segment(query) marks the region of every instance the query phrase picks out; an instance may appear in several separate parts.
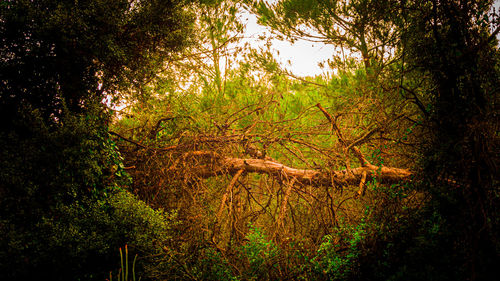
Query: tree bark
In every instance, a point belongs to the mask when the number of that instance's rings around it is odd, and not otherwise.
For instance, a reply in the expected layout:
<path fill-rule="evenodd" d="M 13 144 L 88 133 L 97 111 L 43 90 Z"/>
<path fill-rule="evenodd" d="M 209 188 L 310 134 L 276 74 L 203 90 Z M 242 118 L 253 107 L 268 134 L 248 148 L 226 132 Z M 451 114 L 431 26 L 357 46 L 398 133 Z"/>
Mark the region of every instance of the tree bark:
<path fill-rule="evenodd" d="M 396 183 L 402 181 L 410 181 L 412 173 L 409 170 L 391 167 L 381 166 L 376 166 L 368 163 L 360 167 L 351 169 L 349 174 L 347 170 L 331 171 L 326 171 L 306 169 L 300 169 L 289 167 L 278 162 L 264 159 L 250 159 L 225 157 L 219 159 L 219 165 L 214 165 L 197 167 L 194 172 L 196 176 L 204 178 L 223 174 L 230 174 L 235 175 L 241 170 L 247 173 L 252 173 L 267 174 L 290 180 L 294 178 L 301 184 L 322 186 L 327 185 L 356 185 L 360 183 L 366 173 L 366 182 L 376 180 L 382 183 Z"/>

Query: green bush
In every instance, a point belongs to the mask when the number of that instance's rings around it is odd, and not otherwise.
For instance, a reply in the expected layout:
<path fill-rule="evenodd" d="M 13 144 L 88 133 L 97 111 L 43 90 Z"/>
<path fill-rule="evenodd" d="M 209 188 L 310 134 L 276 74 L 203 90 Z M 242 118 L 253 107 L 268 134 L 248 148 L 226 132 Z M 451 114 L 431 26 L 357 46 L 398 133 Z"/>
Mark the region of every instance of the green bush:
<path fill-rule="evenodd" d="M 198 261 L 198 264 L 192 268 L 195 276 L 200 280 L 209 280 L 232 281 L 236 281 L 241 279 L 234 274 L 230 264 L 219 252 L 212 248 L 207 248 L 202 251 Z"/>
<path fill-rule="evenodd" d="M 352 280 L 357 274 L 359 266 L 359 259 L 362 241 L 366 239 L 367 231 L 367 223 L 363 220 L 357 225 L 342 224 L 335 233 L 326 235 L 318 249 L 317 254 L 313 261 L 313 265 L 317 273 L 321 276 L 325 277 L 329 280 Z"/>
<path fill-rule="evenodd" d="M 146 204 L 118 187 L 128 181 L 121 168 L 121 159 L 113 143 L 109 140 L 106 128 L 96 112 L 83 115 L 66 116 L 52 122 L 44 122 L 35 111 L 25 107 L 15 119 L 13 129 L 0 131 L 0 144 L 3 148 L 0 153 L 0 234 L 0 280 L 104 280 L 110 271 L 118 266 L 116 252 L 119 247 L 128 244 L 132 253 L 143 257 L 158 255 L 159 246 L 169 239 L 168 232 L 173 215 L 151 209 Z M 156 264 L 151 258 L 147 265 L 139 268 L 144 274 L 153 275 Z"/>
<path fill-rule="evenodd" d="M 272 240 L 268 240 L 262 230 L 258 227 L 250 226 L 250 231 L 246 236 L 247 242 L 241 246 L 242 258 L 248 261 L 248 269 L 246 273 L 246 279 L 253 280 L 259 280 L 261 279 L 266 280 L 273 279 L 272 276 L 273 270 L 278 266 L 277 261 L 279 254 L 279 248 L 274 244 Z"/>

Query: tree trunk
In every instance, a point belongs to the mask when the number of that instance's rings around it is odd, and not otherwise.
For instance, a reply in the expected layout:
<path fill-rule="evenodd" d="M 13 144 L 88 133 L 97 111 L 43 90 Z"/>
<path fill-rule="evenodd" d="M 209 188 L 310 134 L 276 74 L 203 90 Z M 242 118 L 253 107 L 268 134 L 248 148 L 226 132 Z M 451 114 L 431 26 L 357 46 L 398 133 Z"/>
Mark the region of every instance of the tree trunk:
<path fill-rule="evenodd" d="M 197 167 L 194 172 L 196 176 L 205 178 L 222 174 L 235 174 L 241 170 L 248 173 L 268 174 L 287 179 L 295 178 L 297 182 L 304 184 L 320 186 L 323 185 L 340 185 L 359 184 L 366 172 L 366 181 L 369 182 L 375 179 L 380 182 L 385 183 L 396 183 L 402 181 L 410 181 L 412 173 L 409 170 L 383 166 L 376 166 L 368 163 L 360 167 L 351 169 L 349 174 L 347 170 L 331 171 L 325 171 L 305 169 L 298 169 L 286 166 L 278 162 L 262 159 L 253 159 L 233 158 L 228 157 L 220 159 L 217 165 Z M 216 166 L 220 168 L 214 168 Z"/>

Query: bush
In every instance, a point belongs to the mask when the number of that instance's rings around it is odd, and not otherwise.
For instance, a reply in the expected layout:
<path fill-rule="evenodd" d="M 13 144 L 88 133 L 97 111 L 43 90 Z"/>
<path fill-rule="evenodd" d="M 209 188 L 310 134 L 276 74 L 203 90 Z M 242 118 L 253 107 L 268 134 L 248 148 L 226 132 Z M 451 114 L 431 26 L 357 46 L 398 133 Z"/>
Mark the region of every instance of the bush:
<path fill-rule="evenodd" d="M 327 235 L 323 238 L 323 242 L 320 246 L 316 257 L 313 262 L 315 269 L 319 275 L 325 277 L 329 280 L 353 280 L 359 269 L 359 258 L 361 250 L 360 246 L 367 235 L 367 223 L 363 221 L 357 225 L 342 224 L 334 234 Z"/>
<path fill-rule="evenodd" d="M 242 246 L 242 252 L 243 256 L 247 261 L 249 266 L 246 274 L 250 280 L 266 280 L 273 279 L 272 274 L 274 270 L 278 266 L 277 261 L 279 254 L 279 248 L 274 244 L 272 240 L 268 240 L 267 238 L 260 228 L 252 226 L 250 226 L 250 232 L 246 235 L 247 243 Z"/>
<path fill-rule="evenodd" d="M 44 121 L 35 110 L 24 108 L 13 119 L 11 129 L 0 132 L 0 144 L 3 148 L 0 154 L 0 234 L 3 238 L 0 242 L 0 280 L 104 280 L 110 271 L 118 266 L 117 249 L 127 243 L 131 250 L 143 257 L 157 254 L 161 244 L 168 240 L 169 225 L 173 216 L 160 211 L 155 211 L 119 187 L 128 181 L 121 167 L 121 158 L 114 145 L 108 138 L 107 130 L 97 110 L 84 115 L 65 116 L 59 120 Z M 142 266 L 138 270 L 150 275 L 154 272 L 155 263 L 151 261 L 148 267 Z"/>

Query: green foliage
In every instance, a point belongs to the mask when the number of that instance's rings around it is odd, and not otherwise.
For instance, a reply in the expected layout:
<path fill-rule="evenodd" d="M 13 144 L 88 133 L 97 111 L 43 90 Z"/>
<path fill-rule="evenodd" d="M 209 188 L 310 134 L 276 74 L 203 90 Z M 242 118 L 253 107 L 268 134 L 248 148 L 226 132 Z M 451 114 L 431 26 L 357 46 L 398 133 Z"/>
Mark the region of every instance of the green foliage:
<path fill-rule="evenodd" d="M 135 258 L 129 275 L 128 251 L 138 256 L 137 275 L 152 280 L 182 279 L 223 280 L 321 279 L 334 280 L 410 280 L 485 279 L 495 271 L 499 255 L 499 197 L 496 178 L 497 119 L 499 55 L 488 29 L 494 22 L 487 14 L 489 5 L 474 1 L 468 4 L 448 2 L 284 0 L 272 5 L 259 1 L 244 1 L 281 37 L 326 41 L 361 56 L 347 58 L 339 53 L 326 62 L 338 75 L 298 78 L 281 68 L 271 49 L 254 50 L 240 44 L 244 27 L 239 17 L 240 1 L 201 0 L 189 11 L 184 7 L 191 1 L 107 1 L 20 1 L 3 2 L 0 7 L 0 117 L 5 121 L 0 132 L 0 222 L 0 279 L 103 280 L 111 269 L 121 266 L 120 280 L 135 278 Z M 328 171 L 342 169 L 356 158 L 343 148 L 356 144 L 372 165 L 404 163 L 405 167 L 423 167 L 412 183 L 387 185 L 374 181 L 366 183 L 366 196 L 353 200 L 342 192 L 353 193 L 353 186 L 313 189 L 305 184 L 285 196 L 283 178 L 244 174 L 231 187 L 229 206 L 229 222 L 224 211 L 214 224 L 213 216 L 230 177 L 202 180 L 190 176 L 189 170 L 220 159 L 191 158 L 190 154 L 247 157 L 270 157 L 294 167 Z M 116 103 L 120 91 L 131 105 L 113 126 L 121 133 L 127 131 L 129 139 L 114 143 L 107 134 L 112 112 L 103 105 Z M 199 33 L 199 43 L 183 55 L 178 52 L 191 41 L 193 24 Z M 265 235 L 275 224 L 278 215 L 284 231 L 270 238 Z M 123 161 L 127 162 L 137 197 L 125 190 L 131 182 Z M 116 264 L 116 248 L 128 244 L 120 264 Z M 315 105 L 320 104 L 332 115 L 327 118 Z M 286 201 L 290 207 L 281 215 L 280 202 Z M 335 126 L 341 129 L 344 140 L 336 136 Z M 179 150 L 161 150 L 151 148 L 169 146 Z M 245 227 L 250 220 L 263 227 Z M 183 178 L 176 173 L 175 167 L 188 175 Z M 194 23 L 191 11 L 200 16 Z"/>
<path fill-rule="evenodd" d="M 439 240 L 452 239 L 455 245 L 445 242 L 441 248 L 445 260 L 451 261 L 459 259 L 464 266 L 462 279 L 471 278 L 486 279 L 493 275 L 498 275 L 498 270 L 493 265 L 500 260 L 500 246 L 498 227 L 493 224 L 491 218 L 497 218 L 500 202 L 495 195 L 497 188 L 494 179 L 497 173 L 494 147 L 498 147 L 493 132 L 497 126 L 491 123 L 492 117 L 498 114 L 498 109 L 491 105 L 498 103 L 498 88 L 491 85 L 498 85 L 500 76 L 497 66 L 499 62 L 497 40 L 489 34 L 499 17 L 489 13 L 491 2 L 473 1 L 464 7 L 454 2 L 443 2 L 415 5 L 417 12 L 413 14 L 409 31 L 416 35 L 409 38 L 410 61 L 412 65 L 429 74 L 434 87 L 427 93 L 433 102 L 427 121 L 432 130 L 431 144 L 421 151 L 425 158 L 422 164 L 430 183 L 420 186 L 432 193 L 432 201 L 428 206 L 430 210 L 425 220 L 431 223 L 437 216 L 445 227 L 436 237 L 428 230 L 429 239 Z M 440 24 L 426 22 L 425 18 L 434 17 Z M 439 179 L 451 177 L 451 181 Z M 458 187 L 451 183 L 459 182 Z"/>
<path fill-rule="evenodd" d="M 364 67 L 367 72 L 374 73 L 384 67 L 384 57 L 388 55 L 384 48 L 396 47 L 395 43 L 400 31 L 393 23 L 398 20 L 398 1 L 370 1 L 364 0 L 346 1 L 296 0 L 282 0 L 272 4 L 265 1 L 247 1 L 255 13 L 259 15 L 259 23 L 271 27 L 274 31 L 292 41 L 301 39 L 327 42 L 338 47 L 345 48 L 351 52 L 356 52 L 361 55 L 362 60 L 358 60 Z M 346 69 L 347 58 L 339 55 L 328 61 L 332 68 Z M 352 56 L 349 60 L 355 60 Z"/>
<path fill-rule="evenodd" d="M 166 212 L 160 209 L 154 210 L 145 203 L 134 196 L 127 192 L 119 192 L 109 199 L 110 214 L 114 230 L 122 237 L 117 237 L 127 243 L 132 248 L 143 255 L 147 254 L 152 255 L 164 252 L 162 248 L 171 238 L 171 228 L 175 227 L 176 212 Z M 150 264 L 144 266 L 151 266 L 146 270 L 154 271 L 156 265 L 153 258 Z"/>
<path fill-rule="evenodd" d="M 27 106 L 22 108 L 13 117 L 16 123 L 16 130 L 2 131 L 0 137 L 4 148 L 1 159 L 4 168 L 1 174 L 2 188 L 9 198 L 19 201 L 10 206 L 13 214 L 17 208 L 29 207 L 18 204 L 20 200 L 31 202 L 38 208 L 49 210 L 59 203 L 76 202 L 90 193 L 105 193 L 108 189 L 105 182 L 115 176 L 109 168 L 121 160 L 119 155 L 107 140 L 107 132 L 96 112 L 75 116 L 67 115 L 60 118 L 57 125 L 53 125 L 43 120 L 38 111 Z"/>
<path fill-rule="evenodd" d="M 348 224 L 342 224 L 340 228 L 338 228 L 334 234 L 326 235 L 318 249 L 317 254 L 313 261 L 314 267 L 316 271 L 327 276 L 331 280 L 352 280 L 358 273 L 359 267 L 360 246 L 361 242 L 367 238 L 367 224 L 363 221 L 357 225 L 353 226 Z"/>
<path fill-rule="evenodd" d="M 166 59 L 167 55 L 180 50 L 190 41 L 190 30 L 193 19 L 184 8 L 186 2 L 177 0 L 165 1 L 152 0 L 136 1 L 132 6 L 129 0 L 112 1 L 104 0 L 66 1 L 51 0 L 35 1 L 22 0 L 3 2 L 0 8 L 0 35 L 3 39 L 0 44 L 0 55 L 3 59 L 0 68 L 2 84 L 0 91 L 0 110 L 2 118 L 8 121 L 20 104 L 29 104 L 39 110 L 44 119 L 62 115 L 63 102 L 69 111 L 82 112 L 93 102 L 100 102 L 107 95 L 116 96 L 118 89 L 126 88 L 131 85 L 130 76 L 140 79 Z"/>
<path fill-rule="evenodd" d="M 197 265 L 192 267 L 193 275 L 194 276 L 201 280 L 213 280 L 234 281 L 241 280 L 238 276 L 233 273 L 233 270 L 228 260 L 225 259 L 221 254 L 221 253 L 212 248 L 208 248 L 203 251 L 199 257 L 197 257 L 198 261 Z"/>
<path fill-rule="evenodd" d="M 2 233 L 7 239 L 6 246 L 3 242 L 1 247 L 2 255 L 8 259 L 2 261 L 3 271 L 10 280 L 25 280 L 25 278 L 49 278 L 53 280 L 66 280 L 72 278 L 84 280 L 101 280 L 106 276 L 110 269 L 115 267 L 114 251 L 121 243 L 128 243 L 135 252 L 148 257 L 162 252 L 159 246 L 169 241 L 170 237 L 170 218 L 152 210 L 129 194 L 124 192 L 120 192 L 104 202 L 98 203 L 88 200 L 78 204 L 59 206 L 52 216 L 45 215 L 35 225 L 23 224 L 13 224 L 12 221 L 4 220 L 4 226 L 8 229 L 3 229 Z M 155 276 L 157 269 L 163 265 L 153 258 L 147 258 L 142 261 L 144 265 L 137 268 L 141 276 Z"/>
<path fill-rule="evenodd" d="M 242 247 L 242 254 L 249 264 L 249 268 L 245 274 L 248 280 L 256 280 L 261 279 L 268 280 L 271 278 L 272 270 L 278 265 L 275 263 L 279 254 L 279 250 L 272 240 L 268 240 L 260 228 L 256 227 L 250 226 L 250 230 L 246 237 L 248 240 Z"/>
<path fill-rule="evenodd" d="M 153 210 L 143 203 L 120 189 L 118 185 L 129 181 L 123 172 L 120 156 L 113 143 L 108 140 L 106 130 L 100 125 L 101 120 L 90 115 L 64 116 L 57 121 L 62 125 L 49 127 L 35 111 L 25 107 L 15 119 L 18 130 L 0 133 L 0 142 L 3 147 L 1 161 L 3 168 L 0 173 L 1 236 L 5 237 L 0 244 L 1 273 L 7 280 L 23 280 L 36 277 L 54 280 L 66 280 L 72 278 L 90 280 L 102 280 L 113 263 L 111 251 L 126 243 L 139 252 L 150 255 L 158 251 L 158 243 L 163 243 L 169 239 L 168 232 L 173 215 Z"/>
<path fill-rule="evenodd" d="M 4 1 L 0 6 L 0 85 L 0 117 L 4 120 L 0 132 L 0 165 L 0 235 L 5 238 L 0 243 L 0 274 L 4 280 L 44 279 L 49 280 L 103 280 L 113 263 L 111 251 L 126 243 L 145 256 L 158 255 L 159 245 L 168 240 L 169 223 L 171 216 L 152 209 L 122 190 L 130 182 L 115 143 L 109 139 L 108 126 L 110 115 L 102 100 L 117 98 L 117 91 L 130 87 L 132 75 L 140 80 L 146 76 L 170 55 L 184 47 L 190 40 L 190 30 L 193 18 L 185 8 L 186 1 L 109 1 L 105 0 L 73 1 Z M 151 261 L 140 269 L 151 276 L 157 263 Z"/>

